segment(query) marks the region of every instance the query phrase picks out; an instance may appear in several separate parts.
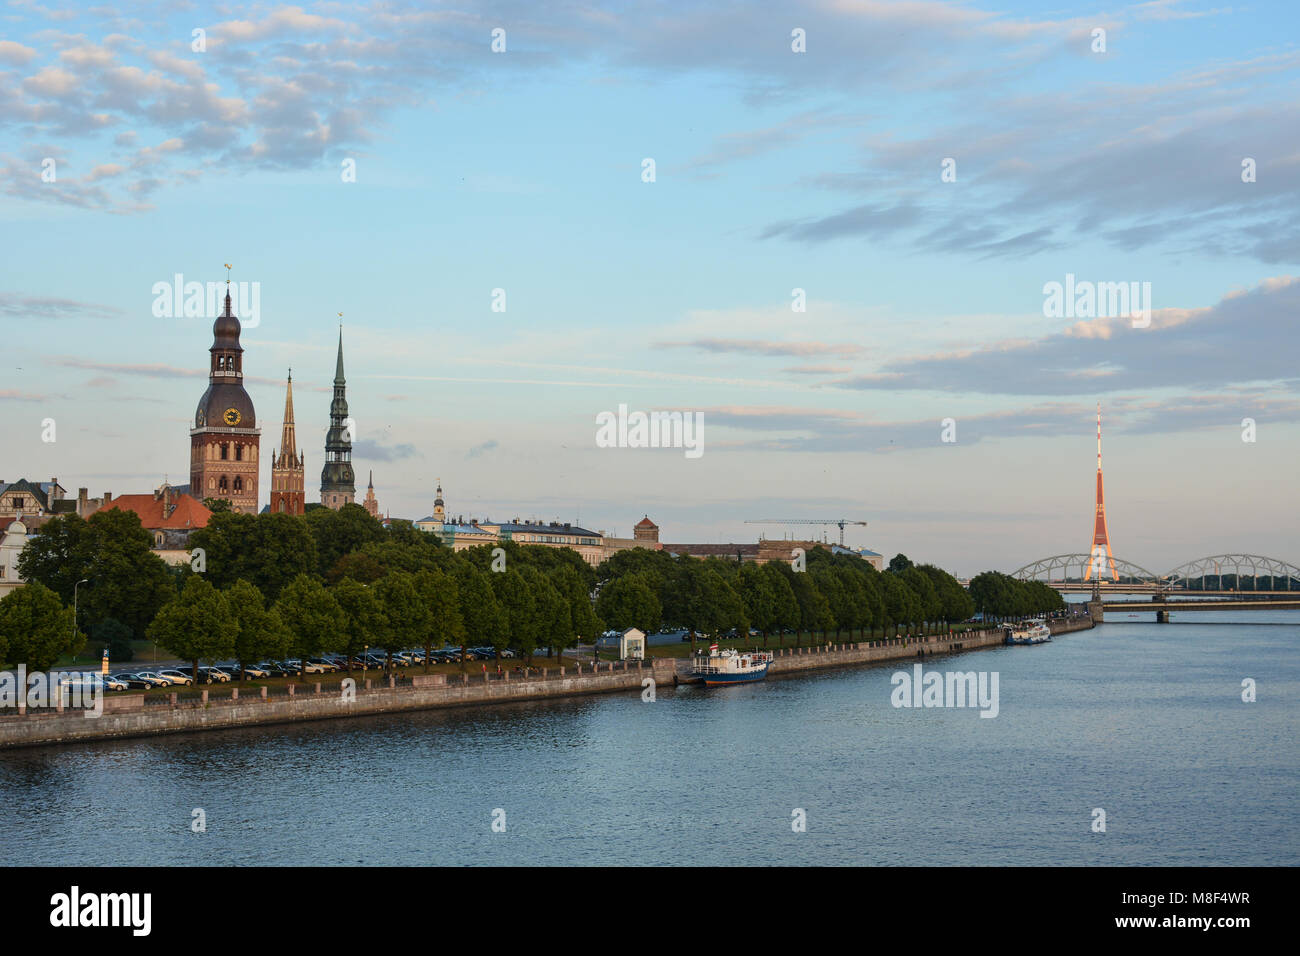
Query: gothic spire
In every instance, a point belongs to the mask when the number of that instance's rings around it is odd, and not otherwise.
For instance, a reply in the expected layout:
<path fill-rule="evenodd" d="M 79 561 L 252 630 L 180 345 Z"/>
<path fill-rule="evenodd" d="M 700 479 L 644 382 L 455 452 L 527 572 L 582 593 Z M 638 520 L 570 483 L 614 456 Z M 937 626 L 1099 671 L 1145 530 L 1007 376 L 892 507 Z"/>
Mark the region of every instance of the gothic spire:
<path fill-rule="evenodd" d="M 338 349 L 336 365 L 336 371 L 334 383 L 337 387 L 345 384 L 343 358 L 342 327 L 340 322 Z"/>

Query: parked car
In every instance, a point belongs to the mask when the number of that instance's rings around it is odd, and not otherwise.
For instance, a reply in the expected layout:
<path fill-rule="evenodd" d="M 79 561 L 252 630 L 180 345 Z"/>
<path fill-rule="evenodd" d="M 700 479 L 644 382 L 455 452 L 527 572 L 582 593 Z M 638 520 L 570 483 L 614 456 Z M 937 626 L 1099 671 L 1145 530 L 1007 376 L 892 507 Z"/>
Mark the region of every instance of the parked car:
<path fill-rule="evenodd" d="M 301 669 L 304 674 L 322 674 L 326 673 L 331 669 L 323 662 L 309 659 L 300 663 Z"/>
<path fill-rule="evenodd" d="M 158 673 L 146 671 L 147 672 L 140 672 L 135 675 L 137 679 L 148 683 L 149 687 L 154 688 L 172 686 L 172 681 L 159 675 Z"/>
<path fill-rule="evenodd" d="M 500 656 L 503 658 L 515 658 L 517 655 L 515 651 L 511 649 L 507 648 L 500 651 Z"/>
<path fill-rule="evenodd" d="M 265 661 L 257 664 L 256 669 L 262 672 L 264 677 L 278 677 L 287 676 L 288 670 L 279 662 Z"/>
<path fill-rule="evenodd" d="M 164 679 L 169 683 L 175 685 L 191 686 L 194 682 L 194 678 L 189 674 L 178 669 L 167 669 L 156 672 L 158 676 Z"/>
<path fill-rule="evenodd" d="M 124 690 L 128 688 L 125 683 L 112 677 L 93 672 L 78 672 L 64 675 L 59 682 L 60 688 L 70 688 L 79 687 L 88 689 L 97 687 L 104 690 Z"/>
<path fill-rule="evenodd" d="M 332 660 L 321 658 L 309 658 L 306 663 L 310 669 L 313 666 L 320 668 L 319 670 L 313 670 L 309 669 L 307 673 L 325 673 L 338 671 L 340 668 L 338 664 Z"/>
<path fill-rule="evenodd" d="M 133 674 L 123 673 L 124 674 L 111 675 L 114 681 L 124 684 L 127 689 L 135 689 L 146 690 L 153 686 L 151 682 L 144 680 Z"/>
<path fill-rule="evenodd" d="M 207 676 L 210 682 L 226 683 L 232 679 L 232 676 L 222 668 L 214 666 L 200 667 L 201 673 Z"/>

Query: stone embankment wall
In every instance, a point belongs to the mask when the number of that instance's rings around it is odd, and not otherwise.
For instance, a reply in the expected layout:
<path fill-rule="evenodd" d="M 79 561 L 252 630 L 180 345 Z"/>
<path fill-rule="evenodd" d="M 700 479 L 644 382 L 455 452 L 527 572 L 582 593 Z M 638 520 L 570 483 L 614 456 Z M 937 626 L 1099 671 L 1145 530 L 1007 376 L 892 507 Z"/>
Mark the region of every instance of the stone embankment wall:
<path fill-rule="evenodd" d="M 417 675 L 395 686 L 381 680 L 360 681 L 352 698 L 308 682 L 271 696 L 264 687 L 256 694 L 209 700 L 206 692 L 194 699 L 126 694 L 106 696 L 102 716 L 89 718 L 81 711 L 34 710 L 0 716 L 0 748 L 47 745 L 99 739 L 141 736 L 441 708 L 546 699 L 623 691 L 641 691 L 647 677 L 659 684 L 674 684 L 690 663 L 667 657 L 644 662 L 601 663 L 595 672 L 590 664 L 568 665 L 557 670 L 524 678 L 508 675 Z M 779 675 L 817 668 L 845 666 L 978 649 L 1003 643 L 1002 631 L 995 629 L 958 634 L 776 650 L 770 674 Z M 1053 633 L 1091 628 L 1090 619 L 1053 623 Z"/>

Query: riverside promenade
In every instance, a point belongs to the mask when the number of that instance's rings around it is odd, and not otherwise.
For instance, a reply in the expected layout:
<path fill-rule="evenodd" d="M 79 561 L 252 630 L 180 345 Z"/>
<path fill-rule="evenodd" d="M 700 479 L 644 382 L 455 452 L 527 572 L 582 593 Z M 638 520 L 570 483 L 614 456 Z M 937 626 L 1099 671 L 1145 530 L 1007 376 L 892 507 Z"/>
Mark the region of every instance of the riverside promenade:
<path fill-rule="evenodd" d="M 142 694 L 114 694 L 103 697 L 103 714 L 89 718 L 82 711 L 41 709 L 0 716 L 0 749 L 296 722 L 409 711 L 539 700 L 615 692 L 641 692 L 653 680 L 657 688 L 676 684 L 689 666 L 688 659 L 658 658 L 650 661 L 608 662 L 570 665 L 525 676 L 417 674 L 402 680 L 383 678 L 358 681 L 352 695 L 311 683 L 288 685 L 273 695 L 264 686 L 253 693 L 210 699 L 206 690 L 198 698 L 148 697 Z M 769 674 L 778 677 L 813 669 L 853 666 L 974 650 L 1003 644 L 1003 632 L 997 628 L 953 634 L 777 650 Z M 1053 634 L 1093 627 L 1092 621 L 1086 619 L 1052 623 Z"/>

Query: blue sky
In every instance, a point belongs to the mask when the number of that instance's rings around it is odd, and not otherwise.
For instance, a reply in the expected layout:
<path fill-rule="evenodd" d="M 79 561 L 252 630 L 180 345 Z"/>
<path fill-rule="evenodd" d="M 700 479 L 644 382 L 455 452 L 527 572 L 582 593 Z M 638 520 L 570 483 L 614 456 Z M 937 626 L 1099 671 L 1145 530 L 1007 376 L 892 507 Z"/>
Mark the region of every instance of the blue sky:
<path fill-rule="evenodd" d="M 849 541 L 969 572 L 1087 548 L 1091 529 L 1094 402 L 1105 404 L 1109 525 L 1116 554 L 1159 572 L 1201 554 L 1240 549 L 1296 559 L 1297 374 L 1300 151 L 1297 14 L 1291 3 L 1162 2 L 1112 6 L 842 2 L 788 4 L 428 5 L 132 5 L 126 10 L 10 2 L 0 14 L 0 220 L 10 236 L 0 282 L 7 348 L 0 386 L 0 479 L 39 478 L 123 494 L 186 478 L 189 419 L 203 387 L 211 320 L 153 317 L 154 282 L 224 278 L 261 283 L 261 321 L 244 332 L 245 369 L 268 453 L 278 442 L 285 370 L 292 364 L 310 496 L 318 485 L 338 312 L 342 311 L 358 476 L 373 468 L 381 506 L 402 518 L 429 514 L 437 477 L 454 514 L 570 520 L 624 535 L 649 512 L 670 542 L 747 540 L 764 530 L 743 520 L 766 517 L 867 519 Z M 596 448 L 594 417 L 619 406 L 703 412 L 706 451 Z M 1043 316 L 1043 285 L 1065 278 L 1152 283 L 1152 324 Z M 941 419 L 956 420 L 957 442 L 941 443 Z M 57 442 L 40 441 L 42 420 L 57 420 Z M 1244 417 L 1257 420 L 1257 441 L 1241 441 Z M 791 311 L 793 288 L 806 290 L 807 312 Z M 506 289 L 506 312 L 490 310 L 494 288 Z M 506 30 L 506 52 L 489 49 L 495 27 Z M 806 31 L 806 53 L 790 50 L 794 28 Z M 1244 157 L 1256 161 L 1256 182 L 1241 182 Z M 655 159 L 656 181 L 642 182 L 642 159 Z M 956 182 L 939 178 L 946 157 L 956 160 Z M 56 161 L 57 181 L 41 181 L 44 159 Z M 192 50 L 193 29 L 206 30 L 206 50 Z"/>

